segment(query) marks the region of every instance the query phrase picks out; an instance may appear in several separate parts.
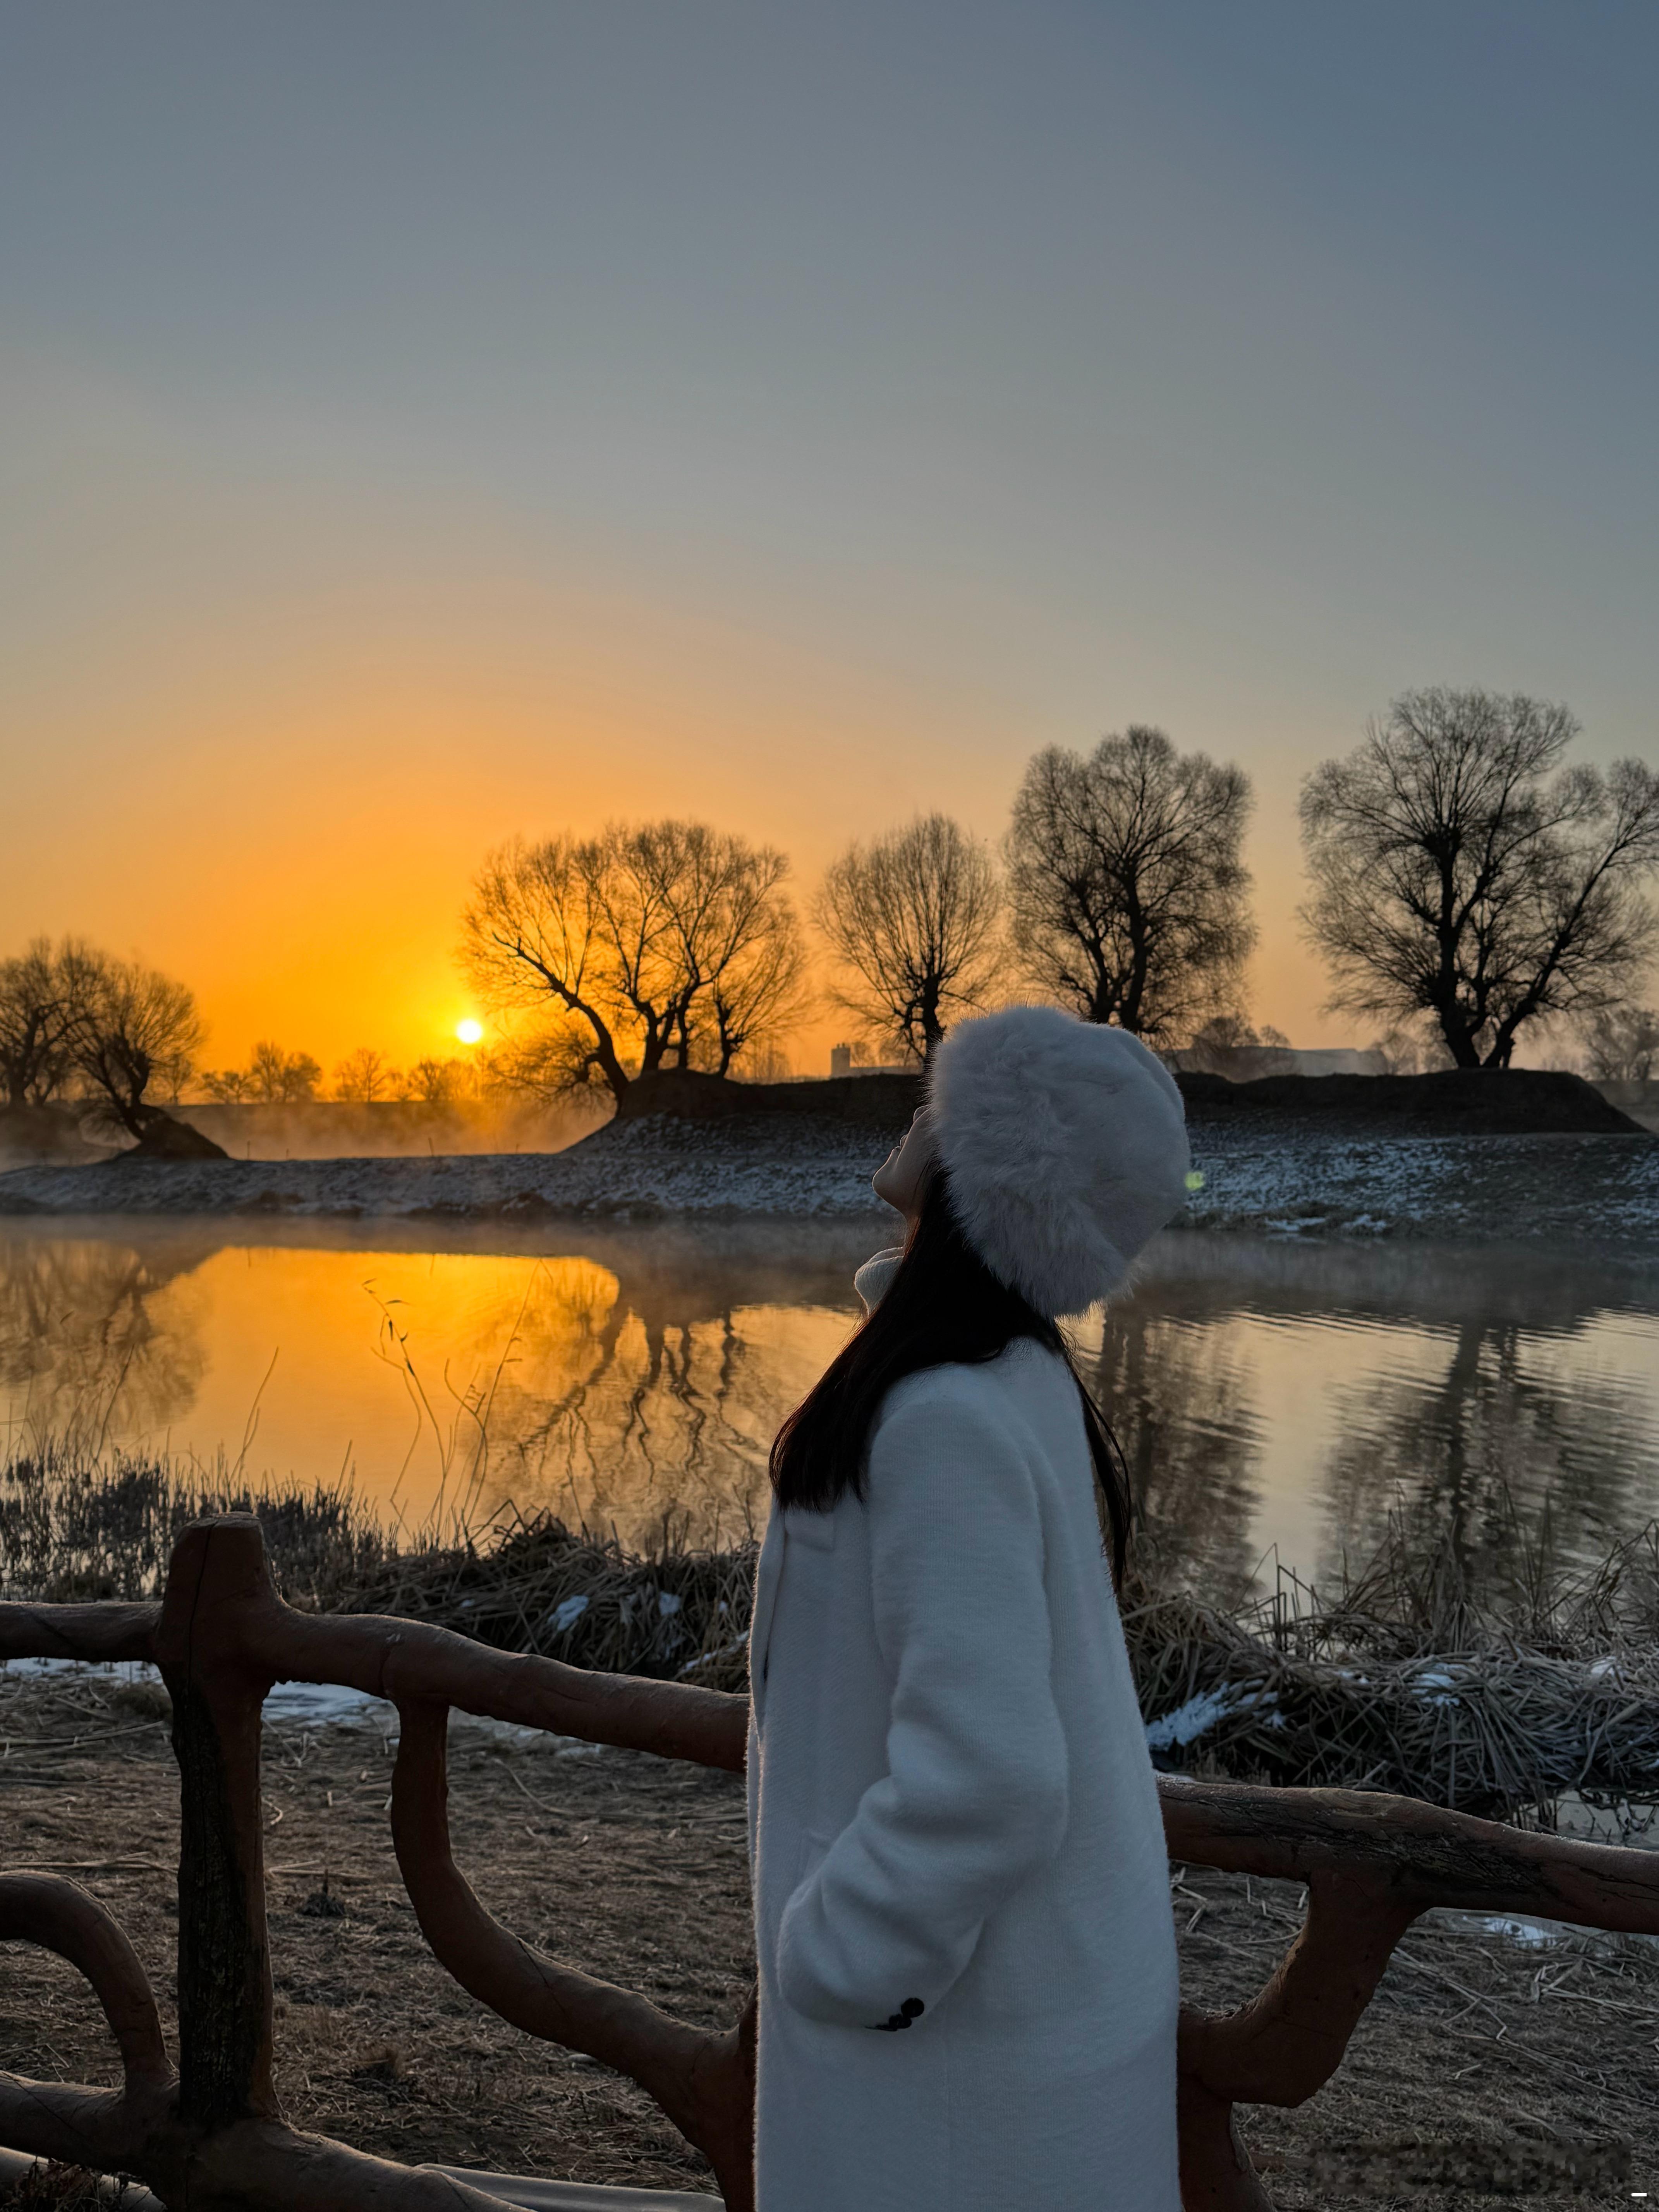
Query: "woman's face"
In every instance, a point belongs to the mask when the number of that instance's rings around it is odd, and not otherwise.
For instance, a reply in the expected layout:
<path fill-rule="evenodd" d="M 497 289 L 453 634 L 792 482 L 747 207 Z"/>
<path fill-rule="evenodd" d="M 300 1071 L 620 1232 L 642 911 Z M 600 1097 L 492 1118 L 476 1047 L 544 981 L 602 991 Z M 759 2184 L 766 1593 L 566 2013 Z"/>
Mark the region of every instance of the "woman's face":
<path fill-rule="evenodd" d="M 918 1215 L 933 1157 L 933 1133 L 927 1108 L 918 1109 L 903 1139 L 890 1154 L 871 1180 L 878 1195 L 914 1224 Z"/>

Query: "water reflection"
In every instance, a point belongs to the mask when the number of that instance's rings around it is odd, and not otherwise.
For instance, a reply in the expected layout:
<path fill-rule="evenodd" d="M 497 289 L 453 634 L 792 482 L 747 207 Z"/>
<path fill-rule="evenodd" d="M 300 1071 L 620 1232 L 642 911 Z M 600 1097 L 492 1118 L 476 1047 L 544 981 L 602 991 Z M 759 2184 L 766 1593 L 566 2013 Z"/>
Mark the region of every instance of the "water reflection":
<path fill-rule="evenodd" d="M 1238 1602 L 1250 1587 L 1257 1552 L 1252 1535 L 1261 1502 L 1263 1432 L 1250 1404 L 1250 1369 L 1243 1348 L 1226 1334 L 1164 1311 L 1145 1292 L 1098 1317 L 1093 1328 L 1081 1331 L 1083 1370 L 1123 1450 L 1139 1514 L 1136 1547 L 1152 1579 L 1185 1582 L 1224 1606 Z"/>
<path fill-rule="evenodd" d="M 156 1295 L 196 1267 L 211 1246 L 166 1243 L 158 1248 L 117 1241 L 51 1238 L 14 1235 L 0 1238 L 0 1399 L 15 1428 L 80 1440 L 95 1448 L 100 1440 L 162 1431 L 189 1412 L 205 1364 L 197 1300 L 180 1293 L 163 1316 Z"/>
<path fill-rule="evenodd" d="M 1628 1528 L 1632 1504 L 1632 1471 L 1653 1465 L 1653 1393 L 1634 1374 L 1604 1368 L 1596 1356 L 1607 1324 L 1579 1326 L 1563 1343 L 1508 1320 L 1470 1319 L 1434 1335 L 1438 1358 L 1420 1375 L 1385 1374 L 1357 1378 L 1339 1395 L 1343 1438 L 1327 1460 L 1322 1482 L 1328 1572 L 1343 1553 L 1356 1562 L 1374 1554 L 1391 1516 L 1405 1515 L 1418 1548 L 1442 1538 L 1475 1586 L 1513 1544 L 1512 1505 L 1519 1502 L 1534 1528 L 1547 1502 L 1553 1541 L 1569 1558 L 1599 1559 Z M 1654 1509 L 1653 1492 L 1638 1475 L 1634 1502 L 1638 1518 Z"/>
<path fill-rule="evenodd" d="M 825 1298 L 759 1302 L 742 1270 L 665 1267 L 657 1255 L 621 1278 L 586 1260 L 547 1259 L 532 1264 L 510 1328 L 499 1341 L 481 1344 L 470 1381 L 459 1389 L 447 1364 L 445 1390 L 455 1407 L 447 1430 L 421 1374 L 421 1325 L 391 1317 L 382 1333 L 382 1356 L 404 1364 L 411 1403 L 445 1466 L 446 1498 L 460 1499 L 466 1512 L 548 1505 L 598 1528 L 618 1527 L 636 1542 L 675 1531 L 701 1542 L 738 1539 L 757 1529 L 766 1516 L 766 1457 L 776 1428 L 845 1338 L 854 1316 L 846 1279 L 825 1285 Z"/>
<path fill-rule="evenodd" d="M 1591 1560 L 1659 1510 L 1659 1270 L 1610 1269 L 1586 1257 L 1402 1245 L 1372 1249 L 1190 1236 L 1162 1241 L 1132 1297 L 1079 1332 L 1092 1379 L 1129 1457 L 1144 1508 L 1152 1562 L 1226 1603 L 1278 1561 L 1327 1586 L 1374 1553 L 1395 1515 L 1425 1534 L 1449 1534 L 1474 1574 L 1514 1540 L 1511 1502 L 1534 1534 L 1548 1510 L 1553 1540 L 1567 1556 Z"/>
<path fill-rule="evenodd" d="M 135 1232 L 125 1224 L 118 1239 L 14 1227 L 0 1237 L 0 1407 L 14 1439 L 58 1434 L 233 1462 L 253 1477 L 349 1478 L 410 1529 L 453 1510 L 474 1516 L 545 1506 L 642 1544 L 668 1530 L 695 1542 L 734 1541 L 765 1518 L 765 1457 L 776 1427 L 844 1340 L 856 1311 L 849 1279 L 868 1242 L 857 1233 L 781 1239 L 763 1231 L 709 1239 L 674 1231 L 585 1234 L 579 1251 L 537 1250 L 528 1239 L 453 1237 L 449 1250 L 285 1241 L 238 1247 L 162 1224 Z"/>
<path fill-rule="evenodd" d="M 409 1526 L 441 1508 L 552 1507 L 642 1543 L 668 1527 L 695 1541 L 727 1540 L 764 1516 L 766 1453 L 776 1425 L 843 1340 L 854 1316 L 849 1276 L 869 1242 L 859 1230 L 580 1230 L 566 1236 L 388 1229 L 261 1228 L 258 1243 L 225 1243 L 222 1224 L 9 1225 L 0 1236 L 0 1392 L 12 1427 L 242 1460 L 250 1476 L 328 1478 L 343 1471 Z M 1187 1235 L 1162 1242 L 1133 1296 L 1080 1330 L 1084 1363 L 1129 1455 L 1154 1564 L 1231 1602 L 1273 1554 L 1316 1577 L 1370 1550 L 1401 1506 L 1451 1532 L 1472 1560 L 1501 1540 L 1499 1499 L 1511 1492 L 1585 1555 L 1644 1521 L 1659 1504 L 1659 1279 L 1615 1275 L 1591 1263 L 1409 1247 L 1300 1246 Z"/>

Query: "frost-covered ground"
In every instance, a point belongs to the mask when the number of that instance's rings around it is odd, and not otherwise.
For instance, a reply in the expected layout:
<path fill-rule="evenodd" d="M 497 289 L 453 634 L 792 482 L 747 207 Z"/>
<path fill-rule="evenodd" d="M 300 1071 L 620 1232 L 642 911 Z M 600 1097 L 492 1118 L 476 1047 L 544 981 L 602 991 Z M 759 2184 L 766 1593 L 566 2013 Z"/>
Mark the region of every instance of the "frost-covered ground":
<path fill-rule="evenodd" d="M 1200 1129 L 1194 1133 L 1194 1159 L 1206 1181 L 1189 1209 L 1190 1226 L 1301 1236 L 1425 1237 L 1451 1241 L 1547 1240 L 1659 1259 L 1659 1139 L 1613 1135 L 1516 1135 L 1485 1137 L 1247 1139 Z"/>
<path fill-rule="evenodd" d="M 613 1218 L 882 1216 L 867 1180 L 885 1145 L 878 1133 L 836 1121 L 770 1116 L 714 1123 L 665 1117 L 614 1125 L 562 1153 L 289 1162 L 114 1163 L 70 1168 L 29 1168 L 0 1176 L 0 1214 L 96 1215 L 125 1212 L 180 1215 L 531 1221 L 549 1215 Z M 1203 1177 L 1184 1218 L 1193 1227 L 1320 1237 L 1430 1237 L 1450 1240 L 1569 1242 L 1647 1258 L 1659 1255 L 1659 1140 L 1639 1136 L 1340 1137 L 1251 1130 L 1246 1134 L 1201 1124 L 1194 1130 L 1194 1165 Z"/>

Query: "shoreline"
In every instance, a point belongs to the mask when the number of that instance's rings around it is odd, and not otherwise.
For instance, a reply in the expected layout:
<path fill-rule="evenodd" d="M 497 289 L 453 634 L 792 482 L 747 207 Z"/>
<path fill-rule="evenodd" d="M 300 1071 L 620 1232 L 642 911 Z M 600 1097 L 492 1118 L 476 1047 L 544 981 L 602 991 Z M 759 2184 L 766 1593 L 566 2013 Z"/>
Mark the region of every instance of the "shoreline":
<path fill-rule="evenodd" d="M 710 1123 L 661 1115 L 616 1124 L 562 1152 L 281 1161 L 126 1162 L 17 1168 L 0 1175 L 0 1218 L 21 1220 L 131 1215 L 276 1221 L 319 1220 L 501 1224 L 816 1222 L 879 1230 L 890 1218 L 869 1189 L 885 1133 L 804 1116 Z M 1376 1135 L 1219 1128 L 1200 1121 L 1192 1131 L 1194 1170 L 1204 1180 L 1172 1228 L 1304 1240 L 1415 1240 L 1589 1246 L 1622 1260 L 1659 1253 L 1659 1139 L 1640 1134 Z"/>

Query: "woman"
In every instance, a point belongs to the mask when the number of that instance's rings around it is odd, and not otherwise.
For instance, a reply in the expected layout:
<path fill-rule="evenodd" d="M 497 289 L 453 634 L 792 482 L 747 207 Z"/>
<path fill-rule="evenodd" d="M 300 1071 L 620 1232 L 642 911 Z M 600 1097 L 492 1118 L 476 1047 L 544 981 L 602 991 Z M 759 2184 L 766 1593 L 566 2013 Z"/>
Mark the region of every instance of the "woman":
<path fill-rule="evenodd" d="M 1178 1089 L 1136 1039 L 1047 1008 L 1018 1007 L 953 1030 L 930 1065 L 928 1102 L 873 1182 L 908 1224 L 904 1245 L 859 1271 L 866 1319 L 777 1437 L 750 1643 L 750 1833 L 760 1976 L 757 2155 L 757 2212 L 1179 2212 L 1175 2127 L 1176 1958 L 1161 1819 L 1101 1537 L 1100 1485 L 1118 1569 L 1127 1534 L 1127 1489 L 1054 1322 L 1121 1286 L 1134 1254 L 1183 1201 L 1188 1152 Z"/>

